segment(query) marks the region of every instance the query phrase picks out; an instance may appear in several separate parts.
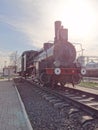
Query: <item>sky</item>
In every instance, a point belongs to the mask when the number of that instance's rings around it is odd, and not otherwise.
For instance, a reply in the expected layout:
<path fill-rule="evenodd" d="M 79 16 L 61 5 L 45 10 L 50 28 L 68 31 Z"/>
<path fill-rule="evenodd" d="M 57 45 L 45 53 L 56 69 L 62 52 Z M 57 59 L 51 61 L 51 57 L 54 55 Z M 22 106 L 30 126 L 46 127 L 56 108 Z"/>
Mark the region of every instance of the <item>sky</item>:
<path fill-rule="evenodd" d="M 4 66 L 5 64 L 9 64 L 9 60 L 10 54 L 17 51 L 20 55 L 23 51 L 28 50 L 37 50 L 43 47 L 43 43 L 54 40 L 54 22 L 58 20 L 62 21 L 62 25 L 66 28 L 68 28 L 68 38 L 71 43 L 81 43 L 84 50 L 83 53 L 85 55 L 92 56 L 98 56 L 98 4 L 98 0 L 0 0 L 0 55 L 1 59 L 0 60 L 1 62 L 0 67 Z"/>

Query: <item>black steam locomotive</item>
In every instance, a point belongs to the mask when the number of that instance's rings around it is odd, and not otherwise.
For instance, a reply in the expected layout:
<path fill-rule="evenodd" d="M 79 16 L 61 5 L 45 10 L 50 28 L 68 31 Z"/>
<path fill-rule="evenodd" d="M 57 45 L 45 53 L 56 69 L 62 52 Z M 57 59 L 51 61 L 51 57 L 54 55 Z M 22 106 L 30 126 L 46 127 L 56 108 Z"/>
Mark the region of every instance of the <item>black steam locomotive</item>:
<path fill-rule="evenodd" d="M 53 86 L 59 83 L 59 84 L 64 85 L 67 83 L 72 83 L 72 85 L 77 84 L 81 81 L 82 75 L 83 74 L 85 70 L 82 70 L 81 66 L 78 62 L 76 58 L 76 50 L 74 46 L 68 41 L 68 29 L 63 28 L 63 26 L 61 26 L 61 22 L 60 21 L 56 21 L 55 24 L 55 34 L 54 43 L 44 43 L 44 47 L 39 51 L 27 51 L 22 54 L 22 68 L 21 75 L 26 76 L 32 76 L 32 78 L 36 78 L 43 84 Z"/>

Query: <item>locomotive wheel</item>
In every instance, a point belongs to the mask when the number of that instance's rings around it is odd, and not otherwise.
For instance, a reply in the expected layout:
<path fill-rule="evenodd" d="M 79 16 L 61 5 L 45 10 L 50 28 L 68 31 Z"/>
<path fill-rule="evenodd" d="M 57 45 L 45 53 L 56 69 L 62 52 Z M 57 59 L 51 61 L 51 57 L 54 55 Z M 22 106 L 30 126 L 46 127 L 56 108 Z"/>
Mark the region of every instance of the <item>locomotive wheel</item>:
<path fill-rule="evenodd" d="M 80 75 L 73 75 L 72 78 L 72 83 L 74 87 L 74 84 L 79 84 L 81 82 L 81 78 Z"/>
<path fill-rule="evenodd" d="M 41 83 L 44 84 L 44 85 L 49 83 L 50 79 L 50 77 L 44 72 L 42 73 L 41 73 L 39 78 Z"/>

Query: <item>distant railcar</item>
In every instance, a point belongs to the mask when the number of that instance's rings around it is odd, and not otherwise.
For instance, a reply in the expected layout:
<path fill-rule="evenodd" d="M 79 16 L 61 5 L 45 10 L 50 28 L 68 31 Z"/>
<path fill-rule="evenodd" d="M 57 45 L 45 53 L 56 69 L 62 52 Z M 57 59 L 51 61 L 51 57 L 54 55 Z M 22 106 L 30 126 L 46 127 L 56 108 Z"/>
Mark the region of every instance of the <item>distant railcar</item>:
<path fill-rule="evenodd" d="M 86 64 L 86 72 L 85 76 L 90 77 L 98 77 L 98 63 L 92 61 Z"/>

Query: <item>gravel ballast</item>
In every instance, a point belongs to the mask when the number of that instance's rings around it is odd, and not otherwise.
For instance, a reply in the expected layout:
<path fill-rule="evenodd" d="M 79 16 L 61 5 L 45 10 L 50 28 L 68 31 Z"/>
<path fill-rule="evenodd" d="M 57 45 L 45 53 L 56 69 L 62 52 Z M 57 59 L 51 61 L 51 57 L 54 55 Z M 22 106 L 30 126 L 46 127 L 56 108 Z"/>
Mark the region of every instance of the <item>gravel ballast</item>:
<path fill-rule="evenodd" d="M 53 104 L 55 105 L 52 104 L 48 101 L 43 98 L 42 94 L 37 91 L 39 91 L 37 87 L 34 86 L 34 85 L 27 82 L 26 81 L 20 82 L 16 79 L 14 80 L 17 88 L 19 92 L 25 107 L 30 120 L 31 124 L 33 128 L 33 130 L 87 130 L 84 128 L 88 128 L 88 130 L 90 126 L 91 128 L 91 124 L 87 125 L 85 125 L 82 127 L 78 120 L 77 121 L 78 117 L 75 121 L 75 117 L 74 119 L 73 116 L 68 116 L 68 110 L 72 108 L 72 106 L 66 106 L 62 109 L 57 109 L 57 107 L 53 107 L 57 105 Z M 93 129 L 90 130 L 96 130 L 93 125 Z"/>

